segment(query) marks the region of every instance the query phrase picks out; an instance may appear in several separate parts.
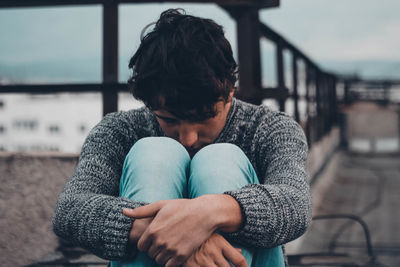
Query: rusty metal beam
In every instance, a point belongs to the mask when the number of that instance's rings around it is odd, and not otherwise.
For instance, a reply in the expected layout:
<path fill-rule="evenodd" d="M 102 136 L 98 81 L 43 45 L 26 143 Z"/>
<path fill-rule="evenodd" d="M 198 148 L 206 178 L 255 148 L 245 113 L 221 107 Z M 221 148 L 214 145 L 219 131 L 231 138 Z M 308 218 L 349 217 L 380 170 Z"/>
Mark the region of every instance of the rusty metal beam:
<path fill-rule="evenodd" d="M 0 8 L 21 7 L 32 7 L 49 6 L 72 5 L 90 5 L 94 4 L 109 5 L 113 5 L 125 3 L 160 3 L 167 2 L 190 3 L 215 3 L 220 5 L 231 6 L 242 6 L 255 7 L 262 8 L 275 7 L 279 6 L 279 0 L 213 0 L 175 0 L 171 1 L 155 0 L 148 1 L 150 0 L 0 0 Z"/>
<path fill-rule="evenodd" d="M 22 93 L 37 94 L 46 94 L 63 93 L 67 92 L 70 93 L 88 93 L 86 92 L 100 93 L 104 91 L 112 90 L 116 90 L 120 92 L 129 92 L 127 84 L 117 83 L 110 83 L 108 84 L 48 84 L 26 85 L 0 85 L 0 93 L 14 93 L 18 94 Z"/>
<path fill-rule="evenodd" d="M 259 41 L 260 39 L 258 25 L 259 25 L 258 10 L 257 8 L 237 8 L 233 11 L 237 24 L 237 32 L 239 64 L 239 90 L 237 94 L 237 97 L 245 101 L 255 104 L 261 104 L 262 99 L 261 92 L 261 73 L 260 50 L 260 46 Z"/>
<path fill-rule="evenodd" d="M 367 79 L 349 79 L 341 77 L 338 77 L 339 81 L 353 85 L 354 84 L 366 86 L 376 87 L 383 86 L 396 86 L 400 85 L 400 80 L 396 80 L 392 79 L 393 80 L 389 80 L 381 79 L 383 80 L 375 79 L 377 80 Z"/>
<path fill-rule="evenodd" d="M 72 93 L 101 93 L 104 91 L 108 91 L 115 90 L 118 92 L 129 92 L 128 84 L 124 83 L 108 83 L 106 84 L 48 84 L 26 85 L 0 85 L 0 93 L 13 93 L 18 94 L 22 93 L 37 94 L 46 94 L 63 93 L 67 92 Z M 284 98 L 289 97 L 289 92 L 288 88 L 267 87 L 269 88 L 263 88 L 261 94 L 262 98 Z"/>
<path fill-rule="evenodd" d="M 298 103 L 299 99 L 298 92 L 298 71 L 297 60 L 297 56 L 296 54 L 292 54 L 292 74 L 293 92 L 294 108 L 294 112 L 295 120 L 300 123 L 299 108 Z"/>
<path fill-rule="evenodd" d="M 306 128 L 305 130 L 308 144 L 311 149 L 312 144 L 312 141 L 310 137 L 311 135 L 311 123 L 310 98 L 310 94 L 311 72 L 309 64 L 305 62 L 306 76 L 305 84 L 306 96 L 305 94 L 306 102 L 306 124 Z"/>
<path fill-rule="evenodd" d="M 105 4 L 103 7 L 103 83 L 118 83 L 118 4 Z M 118 93 L 116 89 L 111 87 L 103 91 L 102 99 L 103 101 L 103 115 L 113 112 L 118 111 Z"/>
<path fill-rule="evenodd" d="M 337 122 L 338 118 L 338 103 L 337 98 L 338 100 L 337 93 L 337 79 L 335 76 L 331 76 L 330 78 L 331 88 L 330 97 L 329 95 L 330 100 L 330 104 L 331 120 L 331 127 Z"/>
<path fill-rule="evenodd" d="M 286 88 L 285 83 L 285 78 L 283 54 L 283 46 L 281 42 L 277 42 L 276 45 L 276 70 L 277 78 L 278 88 Z M 284 112 L 285 110 L 285 106 L 286 98 L 279 98 L 278 100 L 280 111 Z"/>
<path fill-rule="evenodd" d="M 268 98 L 279 99 L 286 98 L 289 96 L 289 92 L 288 88 L 282 88 L 274 87 L 272 88 L 263 88 L 262 91 L 262 95 L 261 93 L 262 98 Z"/>
<path fill-rule="evenodd" d="M 321 124 L 323 123 L 322 119 L 322 110 L 321 105 L 322 107 L 321 91 L 322 77 L 321 72 L 317 69 L 315 69 L 315 77 L 314 75 L 315 81 L 315 94 L 316 106 L 316 136 L 317 140 L 315 141 L 319 141 L 322 137 L 322 128 Z"/>

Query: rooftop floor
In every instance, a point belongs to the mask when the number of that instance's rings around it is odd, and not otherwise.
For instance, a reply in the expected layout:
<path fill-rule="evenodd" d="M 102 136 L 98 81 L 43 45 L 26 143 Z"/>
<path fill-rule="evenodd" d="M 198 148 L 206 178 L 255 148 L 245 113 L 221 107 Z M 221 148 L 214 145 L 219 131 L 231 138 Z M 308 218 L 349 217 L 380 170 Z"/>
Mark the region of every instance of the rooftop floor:
<path fill-rule="evenodd" d="M 368 257 L 365 236 L 361 226 L 353 220 L 343 219 L 314 220 L 308 231 L 304 236 L 298 253 L 306 253 L 327 252 L 339 254 L 348 254 L 348 256 L 322 257 L 303 257 L 303 265 L 319 262 L 325 262 L 315 266 L 326 266 L 330 263 L 340 263 L 349 262 L 355 264 L 353 266 L 400 266 L 400 214 L 398 206 L 400 199 L 400 156 L 396 155 L 391 156 L 357 155 L 342 151 L 336 153 L 313 189 L 314 202 L 318 201 L 314 206 L 314 216 L 329 214 L 346 214 L 359 216 L 368 226 L 371 237 L 373 252 L 376 257 L 375 264 L 370 263 Z"/>

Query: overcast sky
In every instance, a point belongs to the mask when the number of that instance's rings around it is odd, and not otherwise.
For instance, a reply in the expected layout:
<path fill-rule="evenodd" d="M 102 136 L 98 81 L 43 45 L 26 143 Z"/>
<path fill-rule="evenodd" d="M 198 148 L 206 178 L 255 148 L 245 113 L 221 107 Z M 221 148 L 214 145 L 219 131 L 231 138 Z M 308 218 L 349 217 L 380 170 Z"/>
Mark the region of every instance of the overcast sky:
<path fill-rule="evenodd" d="M 400 0 L 282 0 L 279 8 L 266 9 L 260 12 L 260 19 L 284 36 L 313 59 L 320 62 L 328 60 L 344 61 L 355 60 L 379 60 L 400 61 Z M 102 10 L 100 6 L 89 6 L 85 7 L 71 7 L 20 9 L 0 9 L 0 64 L 23 64 L 27 62 L 44 62 L 49 61 L 66 62 L 77 59 L 81 60 L 96 58 L 100 65 L 101 55 L 101 18 Z M 212 4 L 201 5 L 197 4 L 184 5 L 170 4 L 153 4 L 151 5 L 121 5 L 119 11 L 120 31 L 119 35 L 120 59 L 122 66 L 126 66 L 129 57 L 137 47 L 141 29 L 149 22 L 156 20 L 160 12 L 170 7 L 177 7 L 182 6 L 186 9 L 187 13 L 212 18 L 225 27 L 226 34 L 236 48 L 235 24 L 225 12 Z"/>
<path fill-rule="evenodd" d="M 386 60 L 400 60 L 400 0 L 395 0 L 281 0 L 281 8 L 261 11 L 261 19 L 273 27 L 317 60 L 350 60 L 354 59 L 359 60 L 381 59 Z"/>

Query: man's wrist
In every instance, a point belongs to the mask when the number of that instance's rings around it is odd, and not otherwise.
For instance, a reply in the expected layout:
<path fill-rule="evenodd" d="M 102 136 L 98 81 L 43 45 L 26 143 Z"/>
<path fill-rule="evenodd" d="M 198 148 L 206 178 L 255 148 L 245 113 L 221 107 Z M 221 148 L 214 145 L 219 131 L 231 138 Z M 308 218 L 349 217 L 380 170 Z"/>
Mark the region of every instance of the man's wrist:
<path fill-rule="evenodd" d="M 241 209 L 239 204 L 236 199 L 229 195 L 225 194 L 215 194 L 211 195 L 205 195 L 201 197 L 206 198 L 212 208 L 212 212 L 211 216 L 216 220 L 214 222 L 217 230 L 224 232 L 234 232 L 240 229 L 242 222 L 243 218 Z"/>

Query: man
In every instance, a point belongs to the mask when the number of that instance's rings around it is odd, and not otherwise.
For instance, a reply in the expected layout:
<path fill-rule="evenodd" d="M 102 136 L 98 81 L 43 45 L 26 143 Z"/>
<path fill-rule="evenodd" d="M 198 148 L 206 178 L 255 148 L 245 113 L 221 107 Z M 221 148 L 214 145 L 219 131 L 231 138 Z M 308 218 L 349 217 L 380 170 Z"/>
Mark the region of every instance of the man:
<path fill-rule="evenodd" d="M 308 147 L 300 126 L 283 113 L 275 112 L 266 107 L 247 104 L 234 98 L 237 66 L 233 58 L 230 44 L 225 38 L 222 28 L 213 21 L 183 14 L 180 10 L 168 10 L 162 13 L 154 28 L 142 38 L 141 45 L 129 63 L 134 75 L 129 81 L 134 96 L 144 102 L 145 108 L 107 115 L 90 133 L 83 146 L 77 169 L 60 196 L 54 216 L 54 231 L 60 236 L 81 245 L 101 257 L 112 260 L 111 266 L 231 266 L 280 266 L 284 265 L 281 245 L 300 236 L 305 230 L 310 220 L 310 197 L 305 168 Z"/>

